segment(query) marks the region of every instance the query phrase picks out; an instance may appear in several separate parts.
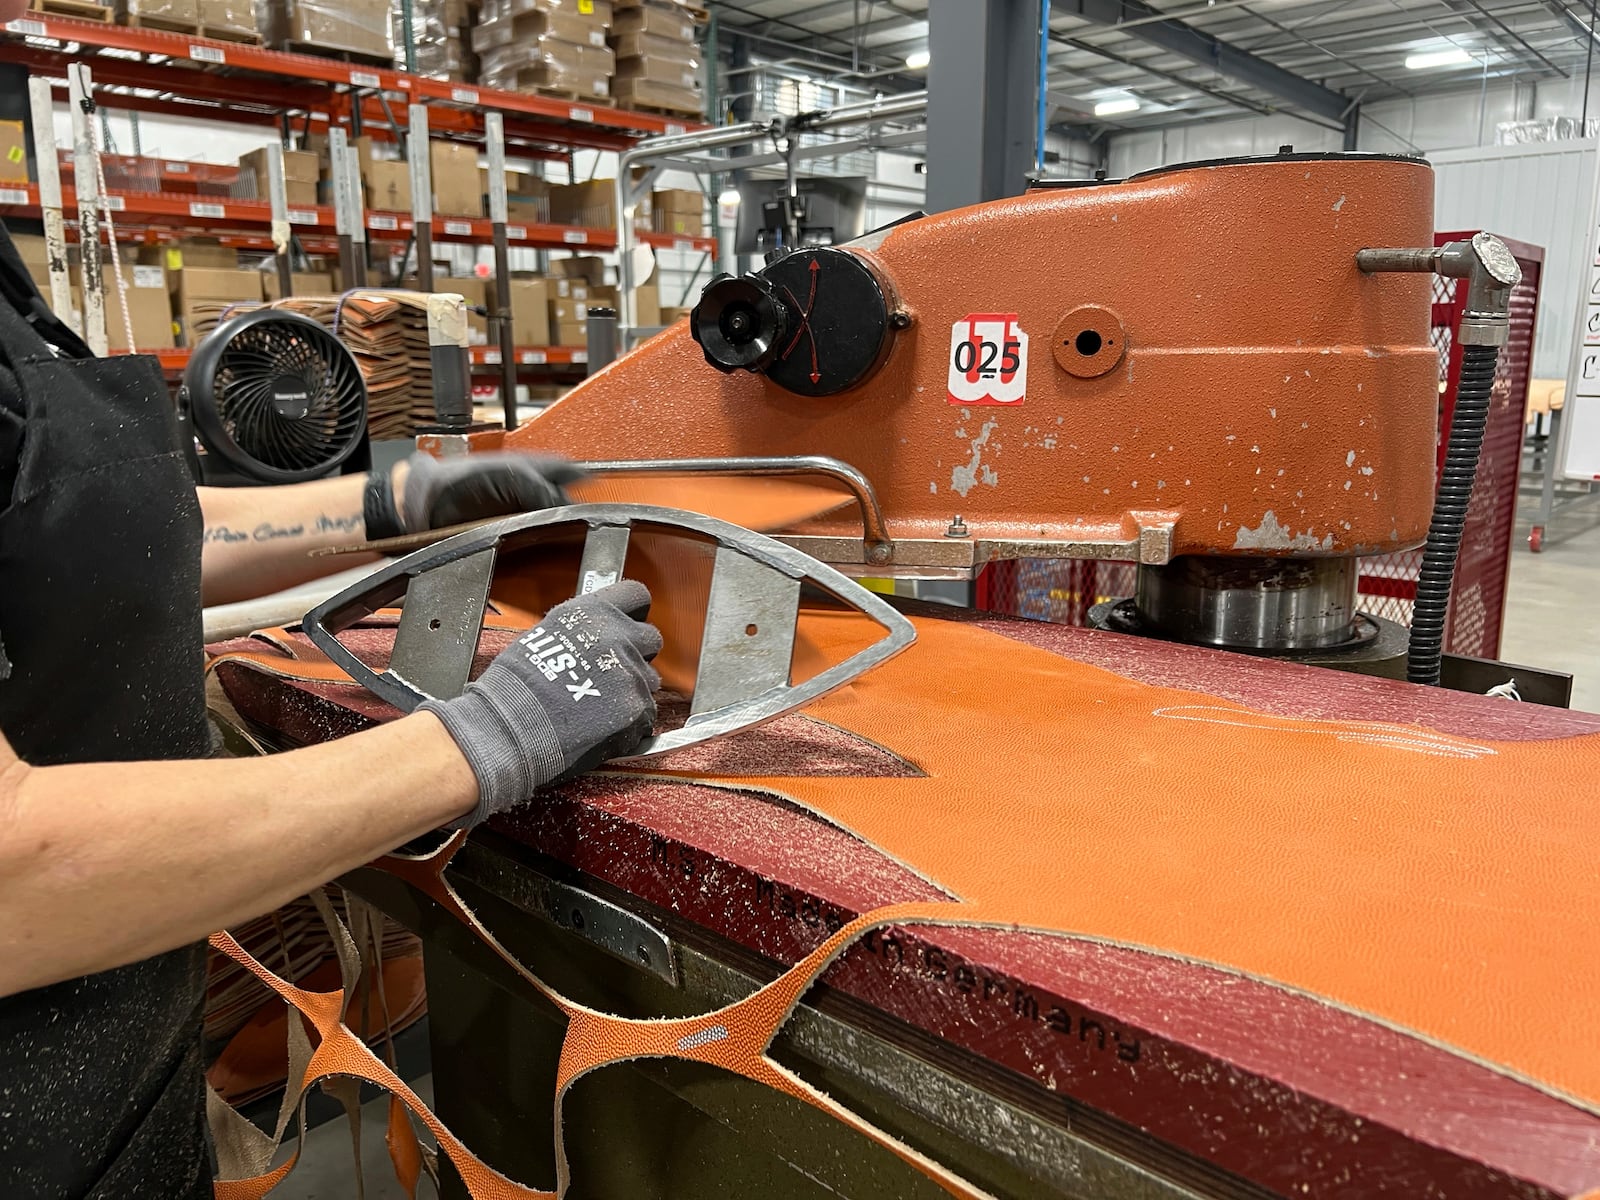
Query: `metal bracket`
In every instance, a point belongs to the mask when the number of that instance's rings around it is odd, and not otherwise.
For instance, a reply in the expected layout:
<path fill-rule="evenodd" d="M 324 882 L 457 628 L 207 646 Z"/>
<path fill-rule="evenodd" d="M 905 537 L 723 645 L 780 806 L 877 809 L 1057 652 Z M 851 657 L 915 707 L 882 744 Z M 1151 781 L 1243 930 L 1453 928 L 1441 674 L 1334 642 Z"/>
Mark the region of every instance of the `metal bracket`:
<path fill-rule="evenodd" d="M 651 973 L 675 986 L 680 982 L 672 941 L 665 932 L 628 910 L 581 889 L 520 868 L 507 859 L 470 843 L 461 851 L 462 863 L 471 882 L 520 910 L 542 918 L 626 962 Z"/>
<path fill-rule="evenodd" d="M 445 699 L 458 695 L 466 683 L 482 626 L 484 606 L 497 557 L 580 528 L 586 533 L 573 594 L 593 592 L 623 576 L 631 533 L 639 528 L 680 532 L 696 541 L 712 540 L 716 548 L 690 715 L 684 725 L 647 739 L 631 757 L 644 759 L 752 727 L 822 697 L 903 650 L 916 639 L 912 623 L 876 595 L 826 565 L 778 541 L 716 519 L 680 510 L 642 506 L 592 504 L 545 510 L 471 529 L 391 564 L 321 604 L 305 617 L 304 628 L 314 643 L 357 682 L 407 713 L 427 698 Z M 881 625 L 886 635 L 849 658 L 795 685 L 789 680 L 802 588 L 809 583 Z M 336 636 L 377 609 L 402 603 L 401 627 L 387 668 L 375 672 L 343 645 Z"/>

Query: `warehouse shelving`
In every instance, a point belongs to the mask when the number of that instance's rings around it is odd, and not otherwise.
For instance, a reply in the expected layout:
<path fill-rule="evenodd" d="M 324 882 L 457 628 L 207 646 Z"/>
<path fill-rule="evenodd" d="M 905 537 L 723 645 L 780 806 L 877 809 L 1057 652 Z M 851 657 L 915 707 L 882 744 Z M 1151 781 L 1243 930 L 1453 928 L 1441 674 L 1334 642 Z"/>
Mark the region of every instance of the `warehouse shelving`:
<path fill-rule="evenodd" d="M 588 362 L 587 348 L 579 346 L 520 346 L 515 348 L 515 360 L 521 366 L 571 367 L 584 365 Z M 488 375 L 498 371 L 503 359 L 499 348 L 490 346 L 474 346 L 469 348 L 469 358 L 475 374 Z M 188 364 L 190 353 L 189 349 L 177 348 L 149 352 L 160 361 L 164 372 L 169 376 L 179 376 Z"/>
<path fill-rule="evenodd" d="M 70 63 L 87 62 L 106 108 L 262 127 L 263 138 L 325 133 L 334 128 L 391 141 L 408 133 L 409 105 L 426 104 L 429 137 L 481 143 L 491 113 L 501 121 L 506 149 L 517 156 L 569 164 L 574 150 L 624 151 L 642 138 L 705 128 L 682 118 L 437 80 L 395 69 L 177 33 L 32 12 L 0 28 L 0 63 L 18 64 L 36 76 L 63 81 Z M 237 250 L 272 251 L 270 203 L 204 192 L 237 192 L 211 167 L 207 187 L 197 180 L 194 163 L 144 159 L 137 188 L 111 186 L 107 194 L 120 239 L 154 243 L 186 236 L 210 236 Z M 617 247 L 616 228 L 508 222 L 506 244 L 535 250 L 610 251 Z M 333 207 L 290 207 L 288 221 L 303 249 L 320 255 L 339 251 Z M 428 226 L 434 243 L 490 245 L 494 236 L 489 219 L 436 213 Z M 370 210 L 363 213 L 367 242 L 407 243 L 416 231 L 412 213 Z M 569 368 L 585 364 L 586 352 L 576 347 L 517 347 L 515 366 Z M 0 187 L 0 218 L 40 216 L 38 186 Z M 636 239 L 659 249 L 715 253 L 716 239 L 641 231 Z M 474 373 L 500 367 L 505 356 L 498 347 L 474 347 Z M 168 375 L 181 372 L 189 354 L 183 349 L 157 353 Z M 63 186 L 64 209 L 71 214 L 78 203 L 72 187 Z M 66 87 L 56 85 L 57 101 L 65 100 Z"/>
<path fill-rule="evenodd" d="M 109 191 L 111 209 L 138 228 L 157 230 L 163 227 L 208 233 L 270 226 L 270 204 L 261 200 L 243 200 L 161 192 L 119 192 Z M 616 247 L 616 229 L 546 224 L 509 223 L 506 230 L 510 244 L 537 249 L 577 249 L 610 250 Z M 431 223 L 434 241 L 487 244 L 492 237 L 488 219 L 436 214 Z M 405 242 L 415 228 L 411 214 L 370 210 L 366 214 L 367 240 Z M 0 187 L 0 216 L 38 217 L 40 211 L 37 185 Z M 332 235 L 336 224 L 331 206 L 289 209 L 289 221 L 305 242 L 307 229 Z M 636 238 L 659 249 L 715 251 L 715 240 L 644 231 Z M 239 249 L 271 249 L 271 239 L 262 234 L 257 245 L 243 239 L 233 239 Z M 77 207 L 74 189 L 63 187 L 64 206 L 70 211 Z"/>

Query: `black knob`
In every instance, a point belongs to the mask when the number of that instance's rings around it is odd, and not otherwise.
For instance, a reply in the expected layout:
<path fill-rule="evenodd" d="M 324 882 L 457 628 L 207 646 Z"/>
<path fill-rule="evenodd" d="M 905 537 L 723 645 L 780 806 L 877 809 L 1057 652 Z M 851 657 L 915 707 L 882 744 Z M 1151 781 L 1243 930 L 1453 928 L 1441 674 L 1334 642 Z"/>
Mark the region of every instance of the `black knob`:
<path fill-rule="evenodd" d="M 726 373 L 741 369 L 759 373 L 771 364 L 791 330 L 792 314 L 768 281 L 757 275 L 735 277 L 723 273 L 709 282 L 690 316 L 691 335 L 700 344 L 708 364 Z"/>

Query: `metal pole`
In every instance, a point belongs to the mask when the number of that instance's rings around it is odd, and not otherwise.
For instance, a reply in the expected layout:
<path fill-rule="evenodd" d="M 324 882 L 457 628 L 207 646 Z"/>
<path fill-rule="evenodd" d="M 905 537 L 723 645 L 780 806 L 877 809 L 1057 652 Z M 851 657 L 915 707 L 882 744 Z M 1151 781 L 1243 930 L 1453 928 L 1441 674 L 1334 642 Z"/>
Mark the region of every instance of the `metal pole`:
<path fill-rule="evenodd" d="M 33 76 L 28 80 L 40 200 L 46 245 L 52 307 L 58 318 L 77 332 L 81 331 L 71 300 L 58 154 L 53 122 L 52 91 L 50 81 L 42 76 Z"/>
<path fill-rule="evenodd" d="M 404 59 L 406 72 L 416 72 L 414 10 L 413 0 L 401 0 L 402 29 L 404 41 Z"/>
<path fill-rule="evenodd" d="M 104 356 L 108 351 L 100 252 L 99 211 L 101 204 L 98 164 L 91 127 L 92 83 L 88 68 L 79 62 L 69 65 L 69 99 L 74 140 L 75 187 L 79 209 L 80 251 L 82 266 L 82 293 L 85 341 L 96 356 Z"/>
<path fill-rule="evenodd" d="M 283 147 L 280 141 L 269 146 L 267 159 L 269 195 L 271 211 L 271 235 L 275 252 L 280 298 L 287 298 L 293 294 L 293 277 L 291 255 L 291 230 L 288 218 Z"/>
<path fill-rule="evenodd" d="M 517 374 L 513 330 L 507 235 L 507 201 L 504 134 L 502 113 L 492 112 L 485 116 L 486 149 L 488 160 L 488 200 L 494 250 L 497 330 L 501 359 L 501 388 L 505 427 L 512 431 L 518 426 L 516 391 Z"/>
<path fill-rule="evenodd" d="M 1042 174 L 1045 165 L 1046 141 L 1049 103 L 1048 92 L 1048 80 L 1050 37 L 1050 18 L 1051 0 L 1042 0 L 1039 30 L 1039 76 L 1037 106 L 1036 153 L 1035 160 L 1036 171 Z"/>
<path fill-rule="evenodd" d="M 409 108 L 407 149 L 412 201 L 412 211 L 417 262 L 418 289 L 431 293 L 434 287 L 432 249 L 432 192 L 428 110 L 425 104 L 411 104 Z M 410 0 L 406 0 L 407 12 L 410 7 Z"/>
<path fill-rule="evenodd" d="M 586 374 L 594 374 L 615 360 L 618 354 L 618 326 L 616 310 L 607 307 L 589 307 L 586 330 L 587 364 Z"/>
<path fill-rule="evenodd" d="M 367 236 L 365 206 L 358 151 L 355 145 L 348 143 L 344 159 L 346 182 L 346 192 L 350 207 L 350 231 L 356 286 L 367 286 L 370 260 Z"/>
<path fill-rule="evenodd" d="M 331 177 L 342 286 L 344 290 L 356 286 L 354 247 L 351 231 L 351 210 L 345 161 L 349 151 L 347 134 L 342 127 L 334 126 L 329 132 L 330 173 Z"/>

